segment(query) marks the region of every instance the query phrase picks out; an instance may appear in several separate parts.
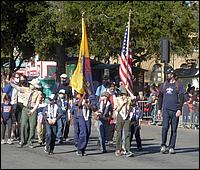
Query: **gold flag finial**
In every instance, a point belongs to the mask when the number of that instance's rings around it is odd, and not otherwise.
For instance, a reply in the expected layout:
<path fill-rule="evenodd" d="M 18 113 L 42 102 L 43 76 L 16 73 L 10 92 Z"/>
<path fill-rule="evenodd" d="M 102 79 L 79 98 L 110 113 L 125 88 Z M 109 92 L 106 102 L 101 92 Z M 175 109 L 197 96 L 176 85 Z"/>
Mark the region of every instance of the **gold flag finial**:
<path fill-rule="evenodd" d="M 82 11 L 82 17 L 84 17 L 85 11 Z"/>

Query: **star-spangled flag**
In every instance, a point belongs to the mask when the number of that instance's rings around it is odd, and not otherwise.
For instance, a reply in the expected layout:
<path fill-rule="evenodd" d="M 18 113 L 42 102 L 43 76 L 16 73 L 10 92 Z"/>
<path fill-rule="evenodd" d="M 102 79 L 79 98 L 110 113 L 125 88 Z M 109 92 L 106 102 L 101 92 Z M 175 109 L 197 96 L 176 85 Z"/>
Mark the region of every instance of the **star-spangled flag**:
<path fill-rule="evenodd" d="M 133 88 L 132 71 L 132 51 L 130 47 L 129 40 L 129 29 L 128 27 L 129 23 L 126 27 L 124 37 L 121 53 L 121 62 L 119 70 L 119 75 L 122 82 L 124 86 L 127 85 L 128 85 L 128 89 L 132 92 L 133 92 Z"/>

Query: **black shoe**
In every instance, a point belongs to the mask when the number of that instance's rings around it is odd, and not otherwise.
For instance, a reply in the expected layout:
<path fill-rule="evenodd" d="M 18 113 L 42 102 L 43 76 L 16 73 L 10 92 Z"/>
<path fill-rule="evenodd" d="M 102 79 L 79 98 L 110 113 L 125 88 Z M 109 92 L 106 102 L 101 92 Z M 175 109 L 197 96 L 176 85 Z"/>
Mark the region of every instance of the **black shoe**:
<path fill-rule="evenodd" d="M 59 140 L 58 143 L 61 144 L 64 142 L 61 140 Z"/>
<path fill-rule="evenodd" d="M 82 152 L 82 156 L 87 156 L 87 154 L 84 150 L 84 152 Z"/>
<path fill-rule="evenodd" d="M 53 150 L 50 150 L 49 155 L 55 154 L 53 152 Z"/>
<path fill-rule="evenodd" d="M 102 150 L 101 153 L 107 153 L 107 150 Z"/>
<path fill-rule="evenodd" d="M 39 145 L 42 146 L 43 142 L 38 142 Z"/>

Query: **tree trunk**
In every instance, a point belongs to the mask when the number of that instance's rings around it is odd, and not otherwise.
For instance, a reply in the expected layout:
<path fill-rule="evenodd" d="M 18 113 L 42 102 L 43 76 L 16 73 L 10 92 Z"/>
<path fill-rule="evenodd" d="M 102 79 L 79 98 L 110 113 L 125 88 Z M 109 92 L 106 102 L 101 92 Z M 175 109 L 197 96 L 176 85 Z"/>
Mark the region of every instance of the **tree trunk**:
<path fill-rule="evenodd" d="M 56 57 L 57 67 L 56 76 L 56 80 L 59 80 L 60 75 L 64 73 L 66 73 L 66 69 L 65 66 L 66 62 L 64 50 L 64 45 L 57 44 L 56 47 Z"/>
<path fill-rule="evenodd" d="M 16 67 L 14 58 L 13 53 L 13 49 L 11 53 L 10 51 L 9 65 L 9 74 L 11 77 L 12 73 L 14 73 L 14 71 L 15 67 Z"/>

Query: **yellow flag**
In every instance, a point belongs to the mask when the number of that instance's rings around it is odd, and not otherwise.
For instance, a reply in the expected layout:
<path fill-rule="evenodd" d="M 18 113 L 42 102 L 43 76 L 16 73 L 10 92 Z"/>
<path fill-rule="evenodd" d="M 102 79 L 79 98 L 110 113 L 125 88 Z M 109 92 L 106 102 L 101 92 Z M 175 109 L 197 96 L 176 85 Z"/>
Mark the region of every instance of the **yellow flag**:
<path fill-rule="evenodd" d="M 82 38 L 80 47 L 78 63 L 77 62 L 77 66 L 71 78 L 70 82 L 70 86 L 74 88 L 77 92 L 83 94 L 85 92 L 84 87 L 85 78 L 84 74 L 85 68 L 85 58 L 89 59 L 88 43 L 87 38 L 86 27 L 85 25 L 83 15 L 82 17 Z"/>

